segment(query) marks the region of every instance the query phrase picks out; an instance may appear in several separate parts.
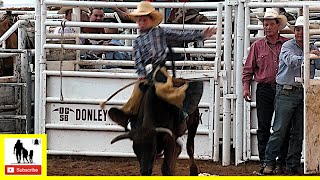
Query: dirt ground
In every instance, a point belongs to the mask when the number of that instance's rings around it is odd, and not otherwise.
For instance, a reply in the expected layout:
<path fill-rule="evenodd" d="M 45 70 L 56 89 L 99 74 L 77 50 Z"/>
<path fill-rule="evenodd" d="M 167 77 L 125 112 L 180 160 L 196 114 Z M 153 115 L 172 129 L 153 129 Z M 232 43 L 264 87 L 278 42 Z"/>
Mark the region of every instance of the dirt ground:
<path fill-rule="evenodd" d="M 48 156 L 48 160 L 47 175 L 50 176 L 135 176 L 139 175 L 139 165 L 135 158 L 118 158 L 98 157 L 76 156 Z M 198 160 L 197 163 L 201 173 L 206 173 L 206 175 L 231 176 L 249 176 L 253 175 L 253 172 L 258 170 L 258 162 L 249 162 L 241 164 L 237 166 L 232 165 L 224 167 L 219 163 L 215 163 L 210 161 Z M 189 169 L 188 160 L 178 160 L 176 167 L 176 176 L 189 176 Z M 153 172 L 153 175 L 161 175 L 161 167 L 162 159 L 157 159 Z"/>

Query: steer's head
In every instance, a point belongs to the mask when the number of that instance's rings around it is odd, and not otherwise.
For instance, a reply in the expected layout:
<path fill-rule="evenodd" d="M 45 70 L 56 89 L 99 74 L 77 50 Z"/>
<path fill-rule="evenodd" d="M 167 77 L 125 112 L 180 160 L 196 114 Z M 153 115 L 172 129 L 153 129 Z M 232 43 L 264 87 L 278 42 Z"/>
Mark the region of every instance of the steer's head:
<path fill-rule="evenodd" d="M 137 157 L 138 161 L 140 165 L 140 171 L 141 175 L 151 175 L 156 155 L 157 155 L 157 133 L 160 132 L 164 132 L 168 133 L 172 135 L 171 131 L 167 129 L 163 128 L 156 128 L 154 129 L 141 127 L 116 137 L 111 141 L 111 145 L 115 142 L 120 140 L 130 138 L 133 142 L 133 150 Z"/>

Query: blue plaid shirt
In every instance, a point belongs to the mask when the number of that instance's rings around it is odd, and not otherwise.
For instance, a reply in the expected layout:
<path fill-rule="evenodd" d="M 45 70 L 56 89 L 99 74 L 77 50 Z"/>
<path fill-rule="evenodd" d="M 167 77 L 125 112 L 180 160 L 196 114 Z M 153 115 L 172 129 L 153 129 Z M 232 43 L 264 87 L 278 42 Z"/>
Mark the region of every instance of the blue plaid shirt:
<path fill-rule="evenodd" d="M 276 77 L 276 82 L 281 85 L 287 85 L 298 86 L 302 84 L 299 82 L 295 82 L 295 77 L 301 77 L 301 65 L 304 59 L 304 53 L 302 48 L 298 46 L 295 39 L 291 39 L 283 44 L 279 57 L 279 70 Z M 310 79 L 314 78 L 315 73 L 315 69 L 320 69 L 320 60 L 310 60 Z M 318 48 L 315 45 L 311 44 L 310 46 L 310 50 L 314 50 Z"/>
<path fill-rule="evenodd" d="M 146 75 L 145 66 L 148 64 L 154 64 L 160 62 L 166 58 L 166 53 L 165 51 L 167 47 L 168 41 L 180 41 L 187 40 L 185 41 L 199 40 L 203 39 L 201 31 L 187 30 L 181 31 L 168 28 L 155 27 L 147 31 L 141 33 L 134 42 L 133 50 L 134 48 L 133 57 L 139 78 Z"/>

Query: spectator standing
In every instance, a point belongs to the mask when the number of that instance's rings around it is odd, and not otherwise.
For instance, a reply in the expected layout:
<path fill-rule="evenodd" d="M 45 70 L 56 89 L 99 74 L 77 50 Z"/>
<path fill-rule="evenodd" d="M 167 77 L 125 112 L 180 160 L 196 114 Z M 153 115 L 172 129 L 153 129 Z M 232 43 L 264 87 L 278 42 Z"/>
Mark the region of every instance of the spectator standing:
<path fill-rule="evenodd" d="M 286 169 L 289 174 L 302 174 L 302 169 L 300 163 L 301 161 L 302 151 L 303 131 L 304 95 L 303 87 L 301 82 L 296 82 L 296 77 L 301 77 L 301 65 L 304 61 L 303 40 L 303 28 L 304 20 L 303 16 L 298 17 L 294 26 L 291 26 L 295 34 L 294 39 L 290 40 L 283 44 L 280 55 L 279 70 L 276 77 L 277 87 L 276 86 L 275 109 L 275 117 L 274 124 L 272 128 L 273 131 L 266 147 L 266 159 L 265 157 L 266 166 L 264 169 L 264 174 L 273 174 L 275 166 L 276 157 L 280 154 L 281 149 L 281 145 L 285 139 L 287 129 L 290 129 L 290 138 L 287 158 L 286 163 Z M 313 78 L 315 73 L 315 69 L 320 69 L 320 60 L 310 60 L 310 78 Z M 315 45 L 311 44 L 310 47 L 310 53 L 319 56 L 320 52 Z"/>
<path fill-rule="evenodd" d="M 284 15 L 279 15 L 275 9 L 267 9 L 263 17 L 259 17 L 259 20 L 262 21 L 265 35 L 266 36 L 256 41 L 251 46 L 243 70 L 243 75 L 242 79 L 243 85 L 243 96 L 246 101 L 251 102 L 251 83 L 253 80 L 257 82 L 256 97 L 256 102 L 258 125 L 257 135 L 260 166 L 259 172 L 263 173 L 266 146 L 270 136 L 270 131 L 272 119 L 274 111 L 274 100 L 276 92 L 276 75 L 278 71 L 279 59 L 279 54 L 282 46 L 288 39 L 279 35 L 279 31 L 286 27 L 287 19 Z M 284 164 L 286 153 L 286 147 L 283 147 L 283 152 L 279 158 L 283 165 Z"/>

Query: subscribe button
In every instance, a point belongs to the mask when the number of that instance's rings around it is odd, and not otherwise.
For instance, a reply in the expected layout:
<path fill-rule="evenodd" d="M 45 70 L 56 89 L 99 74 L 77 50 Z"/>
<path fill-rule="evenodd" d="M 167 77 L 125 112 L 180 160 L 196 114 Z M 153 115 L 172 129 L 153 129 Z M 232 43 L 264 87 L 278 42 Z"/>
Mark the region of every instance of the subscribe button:
<path fill-rule="evenodd" d="M 5 165 L 5 175 L 41 175 L 41 165 Z"/>

